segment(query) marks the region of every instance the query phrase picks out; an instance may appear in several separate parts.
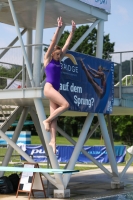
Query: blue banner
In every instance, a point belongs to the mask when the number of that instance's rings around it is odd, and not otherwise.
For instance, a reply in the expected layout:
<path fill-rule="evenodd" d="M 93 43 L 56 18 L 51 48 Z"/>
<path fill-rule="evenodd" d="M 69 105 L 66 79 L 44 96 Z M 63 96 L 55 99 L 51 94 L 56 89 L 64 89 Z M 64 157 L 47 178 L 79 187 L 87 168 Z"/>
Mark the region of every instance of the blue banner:
<path fill-rule="evenodd" d="M 83 146 L 84 150 L 86 151 L 99 162 L 102 163 L 109 163 L 109 159 L 107 154 L 106 147 L 104 146 Z M 43 148 L 42 145 L 26 145 L 25 147 L 25 151 L 29 156 L 33 157 L 34 161 L 37 162 L 47 162 L 47 157 Z M 70 159 L 74 149 L 74 146 L 57 146 L 56 149 L 56 155 L 58 162 L 67 163 Z M 115 146 L 115 152 L 117 164 L 125 161 L 126 150 L 126 146 Z M 85 156 L 81 151 L 80 154 L 77 160 L 78 163 L 92 163 L 92 161 Z M 23 161 L 23 158 L 22 159 Z"/>
<path fill-rule="evenodd" d="M 104 113 L 108 114 L 112 113 L 112 109 L 114 100 L 114 63 L 101 59 L 76 52 L 68 51 L 66 55 L 61 62 L 61 76 L 60 91 L 62 95 L 66 98 L 70 105 L 70 106 L 69 110 L 74 111 L 88 112 L 95 113 Z"/>

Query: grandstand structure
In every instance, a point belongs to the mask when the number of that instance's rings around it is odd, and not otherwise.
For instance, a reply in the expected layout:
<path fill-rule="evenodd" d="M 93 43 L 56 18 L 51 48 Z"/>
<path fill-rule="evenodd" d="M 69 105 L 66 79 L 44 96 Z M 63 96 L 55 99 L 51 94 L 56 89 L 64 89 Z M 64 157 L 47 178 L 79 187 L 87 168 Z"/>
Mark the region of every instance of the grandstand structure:
<path fill-rule="evenodd" d="M 97 26 L 98 33 L 97 38 L 96 57 L 102 58 L 104 26 L 104 22 L 108 20 L 108 13 L 106 10 L 98 8 L 92 5 L 87 4 L 82 1 L 76 0 L 66 0 L 68 1 L 58 0 L 0 0 L 0 19 L 2 23 L 15 26 L 16 30 L 16 38 L 5 48 L 0 48 L 0 63 L 5 62 L 8 64 L 16 64 L 3 60 L 2 60 L 13 47 L 13 46 L 18 40 L 23 57 L 21 63 L 17 64 L 22 66 L 22 84 L 21 88 L 9 89 L 9 85 L 0 90 L 0 114 L 3 121 L 0 127 L 0 136 L 8 142 L 9 144 L 6 154 L 2 162 L 2 166 L 7 166 L 14 149 L 29 162 L 34 162 L 34 160 L 18 147 L 16 143 L 28 113 L 30 113 L 31 116 L 43 146 L 50 160 L 51 167 L 55 169 L 59 169 L 59 164 L 57 161 L 56 156 L 53 152 L 51 147 L 48 145 L 50 140 L 50 133 L 46 132 L 42 122 L 49 113 L 49 104 L 48 100 L 43 93 L 43 87 L 44 83 L 41 71 L 43 70 L 42 66 L 43 32 L 47 28 L 56 27 L 56 19 L 61 15 L 63 19 L 63 25 L 60 31 L 60 37 L 66 25 L 71 25 L 70 23 L 73 18 L 77 25 L 90 23 L 90 27 L 86 32 L 72 48 L 71 50 L 75 51 L 76 49 L 91 31 Z M 120 188 L 123 184 L 122 177 L 126 172 L 132 161 L 132 157 L 129 161 L 120 175 L 118 172 L 117 163 L 116 163 L 114 151 L 113 137 L 111 127 L 110 116 L 108 115 L 107 117 L 109 125 L 109 129 L 108 129 L 105 121 L 104 114 L 98 113 L 97 116 L 99 121 L 92 130 L 88 133 L 90 127 L 95 114 L 93 113 L 67 111 L 63 114 L 66 116 L 87 116 L 83 126 L 77 143 L 66 133 L 59 127 L 57 128 L 58 132 L 69 140 L 75 147 L 70 160 L 64 168 L 72 170 L 81 151 L 87 157 L 105 173 L 110 177 L 111 188 Z M 107 170 L 102 164 L 97 162 L 92 156 L 82 149 L 87 136 L 88 140 L 99 125 L 100 125 L 104 141 L 110 161 L 111 171 Z M 132 99 L 123 98 L 122 94 L 132 94 L 133 90 L 133 86 L 122 86 L 121 81 L 121 73 L 119 77 L 120 84 L 115 87 L 115 95 L 113 111 L 112 115 L 118 115 L 133 114 L 133 108 Z M 66 189 L 72 174 L 66 174 L 62 176 L 61 174 L 55 174 L 54 178 L 46 173 L 44 175 L 51 183 L 57 187 L 56 193 L 60 193 L 70 195 L 70 191 Z M 19 120 L 12 139 L 11 141 L 5 134 L 5 133 L 8 128 L 16 119 L 19 114 L 20 116 Z M 23 33 L 27 35 L 27 44 L 25 45 L 22 37 Z M 35 41 L 32 38 L 32 30 L 36 30 Z M 5 172 L 0 172 L 0 178 L 4 173 Z M 15 76 L 12 83 L 18 78 Z M 22 32 L 19 28 L 23 28 Z M 6 112 L 9 112 L 7 117 Z M 26 79 L 24 78 L 26 72 Z"/>

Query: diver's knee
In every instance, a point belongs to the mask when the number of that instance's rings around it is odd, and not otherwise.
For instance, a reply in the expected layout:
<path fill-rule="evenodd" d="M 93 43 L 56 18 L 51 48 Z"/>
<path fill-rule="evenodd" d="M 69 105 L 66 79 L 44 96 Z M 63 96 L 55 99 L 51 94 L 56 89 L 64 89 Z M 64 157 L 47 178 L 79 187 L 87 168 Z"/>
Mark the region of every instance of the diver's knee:
<path fill-rule="evenodd" d="M 70 105 L 67 101 L 64 105 L 65 109 L 69 109 Z"/>

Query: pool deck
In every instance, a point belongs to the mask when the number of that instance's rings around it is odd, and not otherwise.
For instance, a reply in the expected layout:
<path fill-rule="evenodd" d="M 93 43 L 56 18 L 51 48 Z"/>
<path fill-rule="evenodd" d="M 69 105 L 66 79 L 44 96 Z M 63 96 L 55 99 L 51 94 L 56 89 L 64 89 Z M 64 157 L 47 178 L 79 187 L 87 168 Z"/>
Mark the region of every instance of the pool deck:
<path fill-rule="evenodd" d="M 71 197 L 67 199 L 76 200 L 76 199 L 93 200 L 102 197 L 110 196 L 124 193 L 133 192 L 133 166 L 130 166 L 122 180 L 124 183 L 124 188 L 122 189 L 111 189 L 110 185 L 111 179 L 99 169 L 94 169 L 90 170 L 82 171 L 73 175 L 72 176 L 70 180 L 69 184 L 67 188 L 70 189 L 71 195 Z M 0 195 L 0 199 L 5 200 L 16 200 L 16 194 L 4 195 Z M 31 196 L 31 200 L 35 199 L 37 200 L 44 199 L 43 193 L 39 192 L 36 192 L 34 197 Z M 19 193 L 17 200 L 28 200 L 28 194 L 24 193 Z M 52 194 L 54 186 L 50 184 L 49 194 L 49 198 L 45 198 L 48 199 L 55 199 Z M 124 167 L 119 165 L 118 169 L 120 173 L 122 171 Z M 43 177 L 44 185 L 46 185 L 46 180 Z M 106 168 L 110 170 L 110 166 L 106 166 Z M 45 187 L 45 188 L 47 192 L 46 186 Z"/>

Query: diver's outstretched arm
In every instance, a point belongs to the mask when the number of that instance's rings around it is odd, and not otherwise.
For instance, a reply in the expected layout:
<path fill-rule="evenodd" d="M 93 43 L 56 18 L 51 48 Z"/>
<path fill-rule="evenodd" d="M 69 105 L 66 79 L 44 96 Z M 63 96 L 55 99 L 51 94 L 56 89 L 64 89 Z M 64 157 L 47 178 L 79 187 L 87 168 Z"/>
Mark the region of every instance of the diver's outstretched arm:
<path fill-rule="evenodd" d="M 63 24 L 62 19 L 60 16 L 57 20 L 58 26 L 53 36 L 52 40 L 48 49 L 46 53 L 45 54 L 44 58 L 45 60 L 51 58 L 51 54 L 53 51 L 56 44 L 59 32 L 62 25 Z"/>
<path fill-rule="evenodd" d="M 74 21 L 72 19 L 72 29 L 66 41 L 64 47 L 63 45 L 62 51 L 61 60 L 63 58 L 65 54 L 68 49 L 72 39 L 75 31 L 76 29 L 76 25 Z"/>

